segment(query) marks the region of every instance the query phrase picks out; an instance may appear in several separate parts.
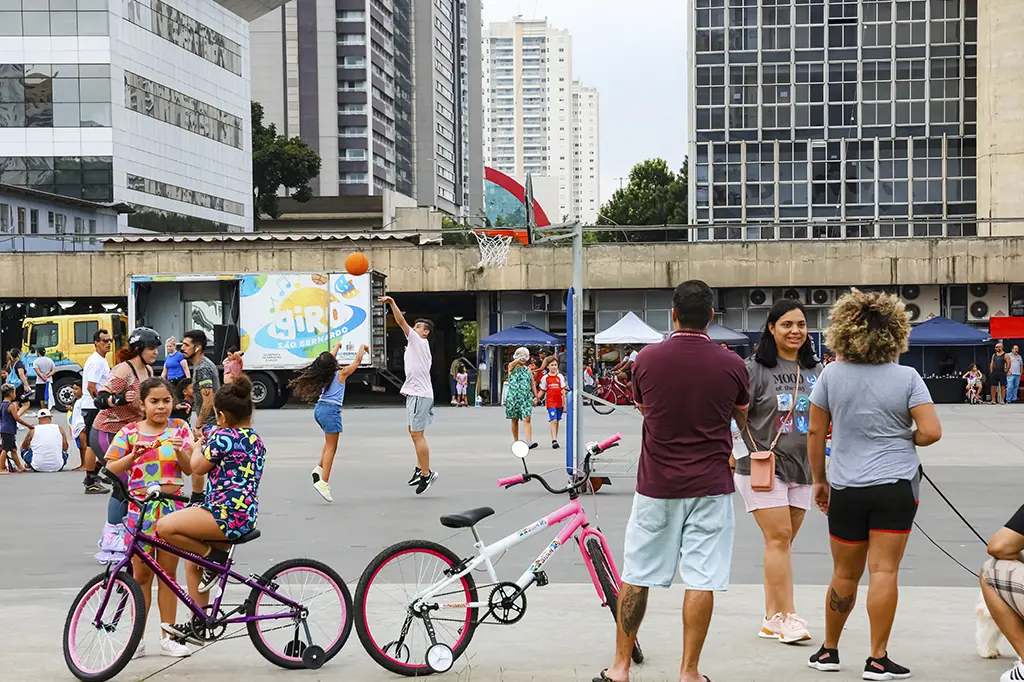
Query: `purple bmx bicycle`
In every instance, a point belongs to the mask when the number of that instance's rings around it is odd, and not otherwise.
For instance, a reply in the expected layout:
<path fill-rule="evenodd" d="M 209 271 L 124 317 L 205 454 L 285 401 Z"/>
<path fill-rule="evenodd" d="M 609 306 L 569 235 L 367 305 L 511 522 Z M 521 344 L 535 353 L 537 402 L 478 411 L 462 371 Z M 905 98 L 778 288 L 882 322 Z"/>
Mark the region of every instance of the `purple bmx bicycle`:
<path fill-rule="evenodd" d="M 86 682 L 101 682 L 113 678 L 128 664 L 144 634 L 145 610 L 142 590 L 132 573 L 132 556 L 138 556 L 193 614 L 189 640 L 202 645 L 239 635 L 225 635 L 229 625 L 246 625 L 247 633 L 257 651 L 270 662 L 285 669 L 317 669 L 336 655 L 346 643 L 353 624 L 351 595 L 342 577 L 329 566 L 311 559 L 290 559 L 277 564 L 261 574 L 245 577 L 231 570 L 234 547 L 257 539 L 261 532 L 256 529 L 232 542 L 228 561 L 222 565 L 170 545 L 137 529 L 131 536 L 124 560 L 88 581 L 76 597 L 67 616 L 63 640 L 65 661 L 74 676 Z M 219 575 L 212 603 L 204 608 L 193 600 L 144 548 L 144 544 L 177 556 Z M 189 503 L 187 498 L 154 490 L 144 498 L 133 497 L 119 477 L 103 469 L 100 473 L 145 515 L 146 507 L 163 499 Z M 250 588 L 249 596 L 240 604 L 226 604 L 223 600 L 228 582 Z"/>

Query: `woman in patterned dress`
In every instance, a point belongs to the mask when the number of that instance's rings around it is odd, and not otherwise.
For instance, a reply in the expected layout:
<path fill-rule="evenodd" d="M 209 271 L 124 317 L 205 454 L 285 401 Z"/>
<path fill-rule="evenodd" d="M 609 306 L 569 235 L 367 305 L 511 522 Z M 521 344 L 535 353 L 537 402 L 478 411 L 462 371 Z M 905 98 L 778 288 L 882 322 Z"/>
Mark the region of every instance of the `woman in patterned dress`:
<path fill-rule="evenodd" d="M 524 347 L 518 347 L 513 356 L 513 360 L 508 366 L 508 389 L 506 394 L 505 407 L 506 418 L 511 421 L 511 430 L 514 442 L 519 440 L 519 422 L 523 421 L 525 438 L 532 449 L 538 445 L 533 441 L 531 417 L 533 408 L 537 398 L 533 376 L 528 367 L 530 356 L 528 349 Z"/>

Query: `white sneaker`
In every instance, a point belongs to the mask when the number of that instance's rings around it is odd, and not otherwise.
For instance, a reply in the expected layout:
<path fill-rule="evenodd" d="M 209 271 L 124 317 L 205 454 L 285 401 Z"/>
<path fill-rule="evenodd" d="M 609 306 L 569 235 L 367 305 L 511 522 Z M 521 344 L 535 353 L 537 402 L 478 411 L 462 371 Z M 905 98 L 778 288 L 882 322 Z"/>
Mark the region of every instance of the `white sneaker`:
<path fill-rule="evenodd" d="M 169 637 L 162 637 L 160 641 L 160 655 L 177 658 L 182 658 L 190 656 L 192 652 L 186 645 L 176 641 Z"/>
<path fill-rule="evenodd" d="M 320 481 L 322 477 L 323 473 L 322 466 L 318 465 L 312 470 L 311 474 L 314 485 Z"/>
<path fill-rule="evenodd" d="M 333 502 L 329 483 L 321 479 L 313 485 L 314 489 L 318 492 L 325 501 L 329 502 Z"/>
<path fill-rule="evenodd" d="M 132 657 L 132 660 L 144 657 L 146 656 L 146 644 L 144 639 L 140 641 L 136 650 Z"/>
<path fill-rule="evenodd" d="M 784 621 L 782 613 L 777 613 L 770 619 L 767 618 L 763 619 L 762 627 L 758 634 L 761 638 L 778 640 L 782 631 Z"/>
<path fill-rule="evenodd" d="M 1004 673 L 1000 678 L 1000 682 L 1024 682 L 1024 663 L 1019 658 L 1014 666 L 1014 667 Z"/>
<path fill-rule="evenodd" d="M 793 644 L 812 639 L 806 621 L 795 614 L 788 614 L 785 620 L 782 624 L 782 628 L 779 637 L 780 642 L 786 644 Z"/>

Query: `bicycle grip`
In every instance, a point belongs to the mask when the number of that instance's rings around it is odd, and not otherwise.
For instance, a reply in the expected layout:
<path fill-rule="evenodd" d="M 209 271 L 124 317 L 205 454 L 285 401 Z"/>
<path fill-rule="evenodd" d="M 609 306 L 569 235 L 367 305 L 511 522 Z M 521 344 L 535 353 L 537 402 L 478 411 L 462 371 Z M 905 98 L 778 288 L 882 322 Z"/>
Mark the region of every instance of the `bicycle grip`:
<path fill-rule="evenodd" d="M 513 485 L 523 483 L 524 481 L 524 477 L 523 473 L 518 475 L 499 479 L 498 482 L 499 487 L 509 487 Z"/>
<path fill-rule="evenodd" d="M 617 433 L 601 443 L 597 444 L 597 449 L 599 452 L 607 449 L 611 447 L 621 440 L 622 436 L 621 433 Z"/>

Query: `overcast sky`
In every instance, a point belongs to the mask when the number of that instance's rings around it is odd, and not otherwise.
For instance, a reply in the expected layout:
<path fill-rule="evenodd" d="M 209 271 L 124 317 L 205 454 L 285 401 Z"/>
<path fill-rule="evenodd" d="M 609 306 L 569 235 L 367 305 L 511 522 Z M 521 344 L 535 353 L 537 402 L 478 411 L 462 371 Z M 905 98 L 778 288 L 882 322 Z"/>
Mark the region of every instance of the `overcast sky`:
<path fill-rule="evenodd" d="M 587 85 L 597 87 L 600 97 L 601 202 L 606 201 L 635 163 L 650 157 L 662 156 L 674 170 L 681 167 L 686 151 L 687 120 L 686 45 L 685 19 L 687 2 L 679 0 L 483 0 L 484 23 L 508 20 L 517 14 L 529 19 L 546 19 L 552 27 L 569 30 L 573 41 L 573 76 Z"/>

